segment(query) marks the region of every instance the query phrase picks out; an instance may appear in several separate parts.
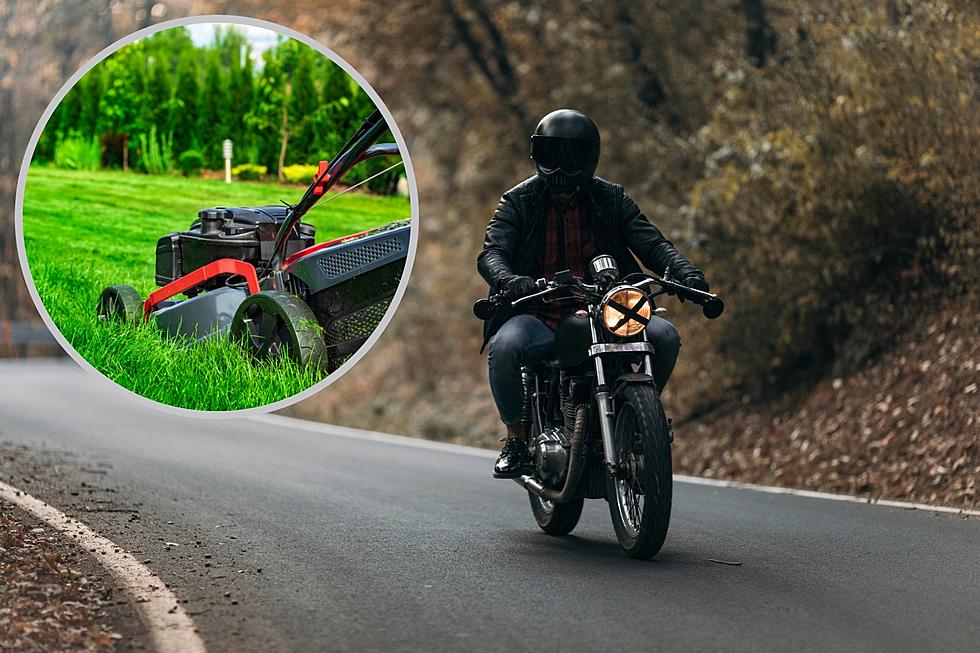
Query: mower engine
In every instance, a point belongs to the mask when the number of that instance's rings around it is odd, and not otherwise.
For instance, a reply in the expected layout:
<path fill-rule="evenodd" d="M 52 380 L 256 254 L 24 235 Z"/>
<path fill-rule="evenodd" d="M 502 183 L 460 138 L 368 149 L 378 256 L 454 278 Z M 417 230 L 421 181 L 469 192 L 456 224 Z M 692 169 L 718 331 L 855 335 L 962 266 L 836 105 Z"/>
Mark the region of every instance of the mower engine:
<path fill-rule="evenodd" d="M 247 262 L 258 268 L 267 266 L 274 253 L 274 243 L 278 229 L 286 218 L 288 209 L 284 206 L 260 207 L 217 207 L 201 210 L 188 231 L 173 233 L 159 239 L 156 248 L 156 284 L 163 287 L 187 273 L 219 259 L 235 259 Z M 315 226 L 301 222 L 288 239 L 286 254 L 291 255 L 314 244 Z M 224 281 L 216 278 L 209 281 L 202 289 L 209 290 L 224 285 Z"/>

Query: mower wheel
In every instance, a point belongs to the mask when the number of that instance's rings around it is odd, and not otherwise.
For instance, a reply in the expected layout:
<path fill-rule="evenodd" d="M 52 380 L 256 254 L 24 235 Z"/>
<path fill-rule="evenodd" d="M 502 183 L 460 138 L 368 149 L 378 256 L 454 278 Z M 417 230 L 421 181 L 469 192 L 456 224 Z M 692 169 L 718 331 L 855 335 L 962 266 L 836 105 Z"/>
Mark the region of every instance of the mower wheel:
<path fill-rule="evenodd" d="M 286 355 L 300 366 L 315 365 L 320 367 L 325 373 L 328 369 L 326 347 L 322 334 L 323 330 L 308 305 L 297 296 L 281 291 L 263 291 L 246 297 L 237 310 L 230 327 L 230 338 L 240 343 L 258 360 L 266 360 L 280 354 Z"/>
<path fill-rule="evenodd" d="M 105 288 L 100 295 L 97 306 L 99 320 L 111 320 L 126 323 L 136 323 L 143 314 L 143 302 L 138 291 L 133 287 L 126 285 L 112 285 Z"/>

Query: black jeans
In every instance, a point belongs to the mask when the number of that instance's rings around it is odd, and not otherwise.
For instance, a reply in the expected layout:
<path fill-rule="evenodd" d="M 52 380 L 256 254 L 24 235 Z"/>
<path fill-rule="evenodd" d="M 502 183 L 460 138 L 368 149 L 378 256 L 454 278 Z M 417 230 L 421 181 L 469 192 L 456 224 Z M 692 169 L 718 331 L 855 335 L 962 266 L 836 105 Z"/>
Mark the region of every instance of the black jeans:
<path fill-rule="evenodd" d="M 520 421 L 523 404 L 523 391 L 521 373 L 521 366 L 532 366 L 554 356 L 555 332 L 534 316 L 522 314 L 513 317 L 503 324 L 490 343 L 489 352 L 489 369 L 490 387 L 502 421 L 508 426 L 516 424 Z M 673 324 L 655 314 L 646 328 L 647 337 L 656 351 L 653 363 L 653 375 L 658 387 L 663 389 L 673 370 L 681 347 L 680 335 Z"/>

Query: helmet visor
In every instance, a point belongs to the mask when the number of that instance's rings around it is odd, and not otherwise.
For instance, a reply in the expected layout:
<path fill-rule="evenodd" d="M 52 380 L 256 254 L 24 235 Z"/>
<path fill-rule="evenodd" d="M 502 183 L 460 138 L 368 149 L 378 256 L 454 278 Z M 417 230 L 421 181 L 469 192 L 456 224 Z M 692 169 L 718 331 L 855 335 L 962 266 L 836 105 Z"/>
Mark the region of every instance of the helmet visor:
<path fill-rule="evenodd" d="M 599 150 L 599 142 L 587 139 L 540 136 L 531 137 L 531 156 L 541 169 L 547 172 L 558 169 L 571 174 L 593 169 L 598 160 Z"/>

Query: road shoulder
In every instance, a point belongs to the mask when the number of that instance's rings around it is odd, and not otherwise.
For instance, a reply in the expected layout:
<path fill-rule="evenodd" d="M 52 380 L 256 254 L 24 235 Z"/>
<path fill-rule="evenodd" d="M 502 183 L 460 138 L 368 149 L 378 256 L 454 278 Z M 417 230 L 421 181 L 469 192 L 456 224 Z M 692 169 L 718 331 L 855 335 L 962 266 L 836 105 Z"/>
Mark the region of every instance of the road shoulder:
<path fill-rule="evenodd" d="M 150 640 L 138 616 L 135 603 L 115 582 L 111 575 L 90 554 L 69 537 L 5 501 L 0 501 L 0 611 L 0 650 L 15 652 L 39 650 L 117 652 L 150 650 Z"/>

